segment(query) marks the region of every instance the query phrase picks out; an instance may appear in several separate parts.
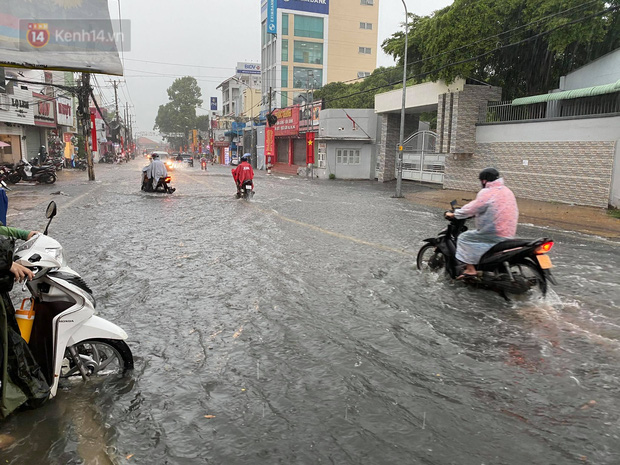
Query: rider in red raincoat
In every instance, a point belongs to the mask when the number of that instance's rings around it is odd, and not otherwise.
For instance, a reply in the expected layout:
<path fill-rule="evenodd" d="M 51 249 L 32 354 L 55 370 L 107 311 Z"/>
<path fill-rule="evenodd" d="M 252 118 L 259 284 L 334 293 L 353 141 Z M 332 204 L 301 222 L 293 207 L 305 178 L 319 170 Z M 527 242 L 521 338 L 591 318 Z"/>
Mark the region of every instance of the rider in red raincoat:
<path fill-rule="evenodd" d="M 252 190 L 253 188 L 253 180 L 254 174 L 253 169 L 250 163 L 250 154 L 245 154 L 241 159 L 241 163 L 234 169 L 230 171 L 232 171 L 233 179 L 235 180 L 237 188 L 237 198 L 241 198 L 241 187 L 245 181 L 252 181 Z"/>

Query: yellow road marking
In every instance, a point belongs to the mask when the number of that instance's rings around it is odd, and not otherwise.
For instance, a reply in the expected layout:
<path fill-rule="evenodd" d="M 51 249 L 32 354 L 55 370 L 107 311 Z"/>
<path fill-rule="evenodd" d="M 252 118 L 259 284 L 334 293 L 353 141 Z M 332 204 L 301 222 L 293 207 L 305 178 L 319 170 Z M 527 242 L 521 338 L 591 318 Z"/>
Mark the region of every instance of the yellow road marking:
<path fill-rule="evenodd" d="M 290 218 L 272 210 L 266 210 L 253 203 L 248 203 L 248 205 L 260 212 L 273 216 L 279 219 L 323 234 L 352 242 L 357 244 L 366 246 L 381 250 L 412 257 L 416 256 L 413 253 L 376 243 L 362 240 L 354 237 L 328 230 L 318 226 Z M 225 193 L 216 187 L 202 179 L 196 179 L 192 177 L 191 179 L 203 184 L 204 184 L 220 193 Z M 181 173 L 178 175 L 189 177 L 188 175 Z"/>

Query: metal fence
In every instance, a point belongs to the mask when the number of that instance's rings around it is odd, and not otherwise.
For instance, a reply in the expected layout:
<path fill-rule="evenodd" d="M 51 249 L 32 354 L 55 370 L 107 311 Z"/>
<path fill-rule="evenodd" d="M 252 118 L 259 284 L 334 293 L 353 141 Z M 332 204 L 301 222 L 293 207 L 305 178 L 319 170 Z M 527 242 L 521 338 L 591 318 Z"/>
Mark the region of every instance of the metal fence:
<path fill-rule="evenodd" d="M 482 103 L 479 123 L 496 123 L 518 121 L 571 118 L 586 116 L 615 114 L 620 112 L 620 92 L 615 93 L 567 100 L 559 100 L 523 105 L 512 105 L 512 101 Z"/>

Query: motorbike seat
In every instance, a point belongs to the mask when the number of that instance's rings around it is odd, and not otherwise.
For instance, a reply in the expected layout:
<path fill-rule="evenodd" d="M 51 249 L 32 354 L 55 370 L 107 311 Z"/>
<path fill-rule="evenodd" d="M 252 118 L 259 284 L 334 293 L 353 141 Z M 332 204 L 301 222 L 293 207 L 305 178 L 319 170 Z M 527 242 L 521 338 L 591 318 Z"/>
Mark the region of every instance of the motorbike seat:
<path fill-rule="evenodd" d="M 516 239 L 509 239 L 496 244 L 487 251 L 480 259 L 480 263 L 482 263 L 487 259 L 496 253 L 508 250 L 516 249 L 521 247 L 530 246 L 537 241 L 535 240 L 514 238 Z"/>

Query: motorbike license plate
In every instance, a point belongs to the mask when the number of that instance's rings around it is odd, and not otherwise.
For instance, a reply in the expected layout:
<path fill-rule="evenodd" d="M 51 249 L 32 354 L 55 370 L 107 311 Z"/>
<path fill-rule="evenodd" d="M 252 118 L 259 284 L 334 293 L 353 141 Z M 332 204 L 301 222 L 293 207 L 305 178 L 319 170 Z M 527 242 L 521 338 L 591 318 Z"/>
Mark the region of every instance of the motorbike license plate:
<path fill-rule="evenodd" d="M 536 257 L 541 268 L 544 269 L 548 269 L 552 268 L 552 264 L 550 258 L 546 255 L 537 255 Z"/>

